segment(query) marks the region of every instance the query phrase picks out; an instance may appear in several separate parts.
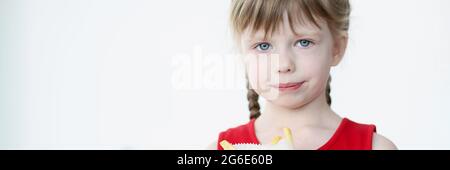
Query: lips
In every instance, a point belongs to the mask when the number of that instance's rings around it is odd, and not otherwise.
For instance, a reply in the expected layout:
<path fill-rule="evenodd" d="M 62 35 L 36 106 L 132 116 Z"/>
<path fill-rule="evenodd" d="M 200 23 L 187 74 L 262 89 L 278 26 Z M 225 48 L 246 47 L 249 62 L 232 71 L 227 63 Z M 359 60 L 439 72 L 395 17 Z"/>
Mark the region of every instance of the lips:
<path fill-rule="evenodd" d="M 294 82 L 284 83 L 280 83 L 274 86 L 274 87 L 279 89 L 281 91 L 294 91 L 300 88 L 304 82 L 304 81 L 300 82 Z"/>

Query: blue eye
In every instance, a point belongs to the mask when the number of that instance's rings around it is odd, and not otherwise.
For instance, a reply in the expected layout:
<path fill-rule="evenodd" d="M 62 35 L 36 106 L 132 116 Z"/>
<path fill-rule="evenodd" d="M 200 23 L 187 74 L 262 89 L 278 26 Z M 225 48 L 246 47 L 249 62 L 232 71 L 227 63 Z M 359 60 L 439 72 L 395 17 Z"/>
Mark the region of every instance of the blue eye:
<path fill-rule="evenodd" d="M 268 43 L 261 43 L 257 45 L 256 48 L 257 50 L 261 51 L 265 52 L 263 51 L 268 51 L 271 47 L 272 46 Z"/>
<path fill-rule="evenodd" d="M 303 39 L 298 41 L 297 41 L 295 45 L 298 46 L 303 47 L 301 48 L 306 48 L 310 46 L 312 43 L 312 42 L 308 40 Z"/>

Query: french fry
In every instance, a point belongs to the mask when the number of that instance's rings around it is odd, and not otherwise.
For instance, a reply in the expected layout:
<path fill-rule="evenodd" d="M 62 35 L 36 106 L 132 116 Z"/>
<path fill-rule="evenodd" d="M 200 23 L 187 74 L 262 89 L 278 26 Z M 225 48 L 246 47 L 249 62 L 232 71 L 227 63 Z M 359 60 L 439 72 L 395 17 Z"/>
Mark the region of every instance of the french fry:
<path fill-rule="evenodd" d="M 220 142 L 220 144 L 223 148 L 225 150 L 235 150 L 235 149 L 232 144 L 227 141 L 228 140 L 224 140 Z"/>
<path fill-rule="evenodd" d="M 293 145 L 293 140 L 291 130 L 288 128 L 283 128 L 284 134 L 288 142 L 292 145 Z"/>
<path fill-rule="evenodd" d="M 276 136 L 272 139 L 271 144 L 273 145 L 277 144 L 282 138 L 281 136 Z"/>

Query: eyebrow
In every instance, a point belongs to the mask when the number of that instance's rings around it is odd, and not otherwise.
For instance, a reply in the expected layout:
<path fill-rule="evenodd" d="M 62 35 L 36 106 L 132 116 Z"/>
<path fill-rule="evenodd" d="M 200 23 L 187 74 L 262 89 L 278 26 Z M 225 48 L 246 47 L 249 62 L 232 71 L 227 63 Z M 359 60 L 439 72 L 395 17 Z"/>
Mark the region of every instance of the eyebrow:
<path fill-rule="evenodd" d="M 318 36 L 322 34 L 318 31 L 303 31 L 297 32 L 299 31 L 294 31 L 294 35 L 297 36 L 301 37 L 304 36 Z"/>
<path fill-rule="evenodd" d="M 249 41 L 262 40 L 267 40 L 266 33 L 265 33 L 262 31 L 255 31 L 257 32 L 253 32 L 247 33 L 249 36 L 243 40 Z"/>

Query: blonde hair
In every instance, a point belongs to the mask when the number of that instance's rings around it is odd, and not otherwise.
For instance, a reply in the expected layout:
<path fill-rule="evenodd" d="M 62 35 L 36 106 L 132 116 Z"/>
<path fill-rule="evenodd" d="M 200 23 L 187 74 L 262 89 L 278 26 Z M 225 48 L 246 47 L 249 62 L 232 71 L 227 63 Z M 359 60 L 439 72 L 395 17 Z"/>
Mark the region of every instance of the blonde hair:
<path fill-rule="evenodd" d="M 349 27 L 350 4 L 348 0 L 232 0 L 231 7 L 230 22 L 234 37 L 237 40 L 246 29 L 250 29 L 254 33 L 259 30 L 263 30 L 265 32 L 265 36 L 269 36 L 275 32 L 280 24 L 283 22 L 283 14 L 286 12 L 288 16 L 288 20 L 291 30 L 295 32 L 294 26 L 294 22 L 305 24 L 311 23 L 316 27 L 320 28 L 318 21 L 325 21 L 333 35 L 336 36 L 348 31 Z M 247 81 L 247 87 L 248 91 L 247 98 L 249 102 L 250 118 L 252 119 L 260 116 L 260 106 L 258 102 L 259 95 L 252 89 Z M 326 99 L 328 104 L 331 105 L 330 86 L 331 77 L 328 78 L 326 90 Z"/>

